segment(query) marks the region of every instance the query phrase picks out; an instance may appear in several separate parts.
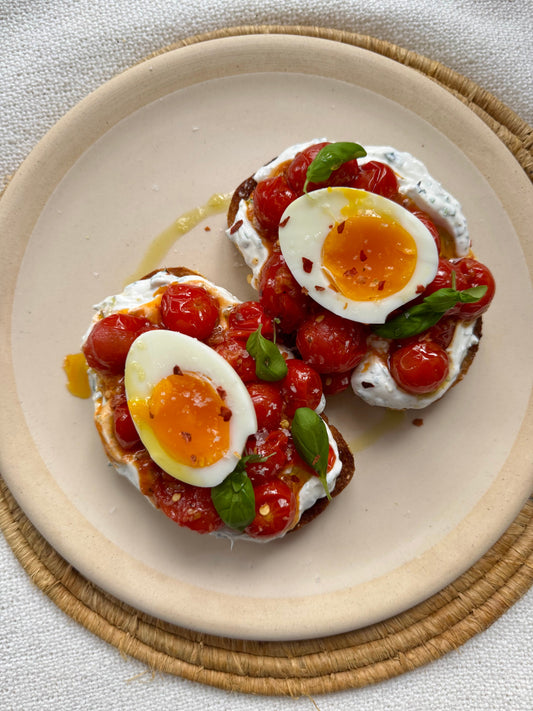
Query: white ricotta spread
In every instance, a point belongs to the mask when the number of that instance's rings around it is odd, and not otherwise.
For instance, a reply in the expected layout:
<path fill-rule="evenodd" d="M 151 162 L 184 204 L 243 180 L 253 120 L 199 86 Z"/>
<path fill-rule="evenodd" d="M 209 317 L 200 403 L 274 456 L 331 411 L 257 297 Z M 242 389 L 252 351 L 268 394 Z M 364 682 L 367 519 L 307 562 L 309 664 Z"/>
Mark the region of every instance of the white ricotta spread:
<path fill-rule="evenodd" d="M 228 308 L 241 302 L 228 291 L 199 276 L 193 275 L 178 277 L 161 270 L 148 279 L 139 280 L 126 286 L 120 294 L 110 296 L 94 306 L 95 314 L 93 322 L 117 312 L 134 310 L 150 303 L 160 288 L 177 281 L 201 285 L 220 300 L 222 308 Z M 125 477 L 140 491 L 139 472 L 135 463 L 135 456 L 123 453 L 114 440 L 109 403 L 101 389 L 99 375 L 89 367 L 89 380 L 95 412 L 95 418 L 99 425 L 99 430 L 107 446 L 107 451 L 113 454 L 109 461 L 117 473 Z M 312 477 L 303 486 L 299 494 L 298 521 L 304 511 L 313 506 L 317 500 L 325 496 L 324 488 L 318 477 Z M 334 489 L 337 478 L 341 471 L 342 464 L 339 458 L 337 444 L 327 424 L 326 425 L 329 441 L 336 455 L 335 463 L 327 475 L 328 488 L 330 492 Z M 212 534 L 221 537 L 258 542 L 266 542 L 273 539 L 259 539 L 250 537 L 229 528 L 222 528 Z M 326 397 L 322 396 L 321 401 L 316 409 L 318 415 L 324 410 Z M 92 325 L 82 339 L 82 346 L 92 327 Z M 282 349 L 289 357 L 293 357 L 292 353 L 287 349 Z"/>
<path fill-rule="evenodd" d="M 452 341 L 446 350 L 449 358 L 449 372 L 444 382 L 433 392 L 423 395 L 410 394 L 399 388 L 393 378 L 385 362 L 388 345 L 387 341 L 376 336 L 371 337 L 373 348 L 354 371 L 351 380 L 351 385 L 355 393 L 363 400 L 371 405 L 386 407 L 394 410 L 415 409 L 422 409 L 441 398 L 454 383 L 460 374 L 462 363 L 470 348 L 478 343 L 480 339 L 474 334 L 475 322 L 458 322 Z"/>

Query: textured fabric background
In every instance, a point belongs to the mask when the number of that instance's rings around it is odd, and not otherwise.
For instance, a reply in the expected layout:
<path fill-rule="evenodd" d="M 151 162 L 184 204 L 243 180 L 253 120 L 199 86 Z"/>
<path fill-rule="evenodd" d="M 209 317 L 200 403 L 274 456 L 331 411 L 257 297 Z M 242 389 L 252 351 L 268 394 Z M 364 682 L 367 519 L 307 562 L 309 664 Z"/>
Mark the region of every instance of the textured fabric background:
<path fill-rule="evenodd" d="M 150 53 L 187 36 L 223 27 L 245 24 L 297 24 L 330 27 L 374 36 L 428 56 L 469 77 L 509 106 L 526 121 L 533 124 L 533 11 L 529 0 L 364 0 L 307 0 L 236 0 L 205 0 L 200 4 L 187 0 L 119 0 L 0 0 L 0 52 L 2 71 L 0 79 L 0 178 L 12 174 L 34 145 L 65 112 L 102 83 Z M 372 687 L 315 698 L 283 699 L 232 694 L 168 676 L 152 675 L 143 664 L 125 657 L 71 620 L 34 587 L 0 535 L 0 708 L 16 711 L 59 709 L 86 709 L 104 711 L 111 709 L 249 711 L 328 711 L 350 709 L 362 711 L 474 709 L 478 711 L 530 711 L 533 707 L 533 590 L 485 632 L 456 651 L 422 669 Z"/>

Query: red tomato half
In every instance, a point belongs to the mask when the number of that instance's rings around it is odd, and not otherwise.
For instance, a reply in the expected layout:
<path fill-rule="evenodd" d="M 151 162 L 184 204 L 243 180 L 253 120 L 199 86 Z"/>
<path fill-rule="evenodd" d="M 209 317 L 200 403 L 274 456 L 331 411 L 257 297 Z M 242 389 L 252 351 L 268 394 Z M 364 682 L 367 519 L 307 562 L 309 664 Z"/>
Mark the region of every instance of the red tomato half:
<path fill-rule="evenodd" d="M 310 365 L 319 373 L 341 373 L 349 371 L 356 367 L 362 359 L 366 351 L 366 343 L 367 329 L 361 324 L 347 320 L 330 312 L 324 311 L 318 315 L 310 318 L 301 325 L 297 332 L 296 345 L 304 361 Z"/>
<path fill-rule="evenodd" d="M 400 387 L 410 393 L 421 394 L 432 392 L 438 388 L 444 381 L 449 371 L 449 363 L 447 353 L 441 346 L 424 341 L 409 344 L 395 350 L 390 357 L 390 371 L 393 378 Z"/>
<path fill-rule="evenodd" d="M 127 314 L 117 313 L 108 316 L 96 322 L 91 331 L 82 349 L 89 366 L 104 374 L 111 375 L 116 375 L 123 372 L 127 355 L 132 343 L 138 336 L 147 331 L 155 328 L 154 324 L 146 319 Z"/>
<path fill-rule="evenodd" d="M 218 303 L 215 297 L 202 287 L 197 285 L 184 283 L 171 283 L 163 294 L 161 301 L 161 318 L 166 328 L 202 340 L 207 339 L 218 321 L 219 313 Z"/>
<path fill-rule="evenodd" d="M 207 487 L 196 487 L 182 482 L 167 474 L 162 472 L 156 479 L 153 485 L 153 494 L 157 506 L 170 518 L 180 525 L 200 533 L 210 533 L 222 527 L 222 521 L 215 508 L 211 498 L 211 489 Z"/>
<path fill-rule="evenodd" d="M 245 529 L 245 533 L 253 537 L 266 537 L 280 534 L 287 529 L 294 519 L 297 511 L 297 499 L 291 488 L 281 480 L 273 480 L 255 488 L 255 508 L 256 514 L 254 520 Z"/>

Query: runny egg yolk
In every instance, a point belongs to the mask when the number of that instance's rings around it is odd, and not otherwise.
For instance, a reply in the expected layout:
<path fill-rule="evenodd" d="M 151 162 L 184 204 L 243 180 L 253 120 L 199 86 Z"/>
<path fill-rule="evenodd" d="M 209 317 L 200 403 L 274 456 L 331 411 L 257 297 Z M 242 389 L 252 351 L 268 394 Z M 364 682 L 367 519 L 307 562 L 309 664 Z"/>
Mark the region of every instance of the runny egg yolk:
<path fill-rule="evenodd" d="M 344 221 L 336 224 L 326 236 L 322 249 L 322 268 L 332 287 L 348 298 L 359 302 L 380 299 L 400 291 L 411 279 L 417 263 L 417 251 L 415 239 L 400 224 L 381 215 L 369 211 L 351 215 Z"/>
<path fill-rule="evenodd" d="M 230 444 L 230 427 L 231 411 L 226 405 L 224 398 L 225 392 L 220 388 L 215 388 L 209 379 L 197 373 L 180 371 L 162 379 L 155 385 L 147 399 L 132 399 L 128 403 L 133 419 L 151 429 L 160 446 L 174 459 L 180 463 L 195 468 L 208 466 L 220 460 L 228 451 Z"/>

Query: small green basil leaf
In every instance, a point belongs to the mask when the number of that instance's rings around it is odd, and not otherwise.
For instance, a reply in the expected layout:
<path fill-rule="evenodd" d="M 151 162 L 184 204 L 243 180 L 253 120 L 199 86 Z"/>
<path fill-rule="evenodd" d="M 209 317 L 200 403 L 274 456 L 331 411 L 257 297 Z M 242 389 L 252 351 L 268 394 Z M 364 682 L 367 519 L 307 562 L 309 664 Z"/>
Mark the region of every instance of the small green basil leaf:
<path fill-rule="evenodd" d="M 287 365 L 277 345 L 262 336 L 260 327 L 248 337 L 246 348 L 249 354 L 255 359 L 256 367 L 256 376 L 262 380 L 272 382 L 278 381 L 285 377 L 288 371 Z"/>
<path fill-rule="evenodd" d="M 255 516 L 255 496 L 253 486 L 248 476 L 244 470 L 245 464 L 244 460 L 249 461 L 249 458 L 242 458 L 233 472 L 228 475 L 224 481 L 211 489 L 211 497 L 216 510 L 225 524 L 237 530 L 242 531 L 252 522 Z"/>
<path fill-rule="evenodd" d="M 326 145 L 322 148 L 309 166 L 306 174 L 306 178 L 303 190 L 307 193 L 307 186 L 309 182 L 322 182 L 328 179 L 333 171 L 337 170 L 342 165 L 346 162 L 353 159 L 363 157 L 367 155 L 366 151 L 361 145 L 351 142 L 337 142 Z"/>
<path fill-rule="evenodd" d="M 424 298 L 422 302 L 407 309 L 398 316 L 385 324 L 373 326 L 373 331 L 380 337 L 393 339 L 410 337 L 418 334 L 435 325 L 446 312 L 458 303 L 474 303 L 480 300 L 486 292 L 487 288 L 485 285 L 458 291 L 452 288 L 443 288 Z"/>
<path fill-rule="evenodd" d="M 329 452 L 329 440 L 325 423 L 315 411 L 306 407 L 296 409 L 291 427 L 291 433 L 297 450 L 300 455 L 317 473 L 323 485 L 327 498 L 331 499 L 326 477 Z"/>

